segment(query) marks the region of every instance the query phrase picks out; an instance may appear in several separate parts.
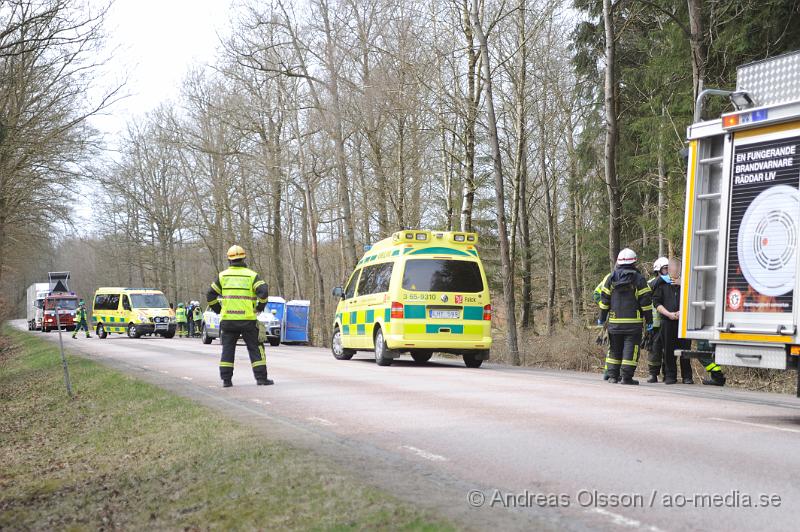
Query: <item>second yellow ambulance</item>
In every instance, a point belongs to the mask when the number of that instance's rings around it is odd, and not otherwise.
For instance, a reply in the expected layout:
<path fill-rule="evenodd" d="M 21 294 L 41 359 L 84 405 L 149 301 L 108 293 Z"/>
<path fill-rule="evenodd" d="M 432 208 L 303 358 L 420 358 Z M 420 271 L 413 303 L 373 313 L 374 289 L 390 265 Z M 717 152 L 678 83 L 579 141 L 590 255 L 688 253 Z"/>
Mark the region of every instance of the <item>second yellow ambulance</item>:
<path fill-rule="evenodd" d="M 427 362 L 434 352 L 460 354 L 468 367 L 477 368 L 488 358 L 491 345 L 491 321 L 492 309 L 486 276 L 476 248 L 478 237 L 475 233 L 416 230 L 405 230 L 377 243 L 363 255 L 345 286 L 334 289 L 334 295 L 340 298 L 336 311 L 332 341 L 332 352 L 336 359 L 348 360 L 358 351 L 373 351 L 377 365 L 388 366 L 401 354 L 409 353 L 417 364 Z"/>

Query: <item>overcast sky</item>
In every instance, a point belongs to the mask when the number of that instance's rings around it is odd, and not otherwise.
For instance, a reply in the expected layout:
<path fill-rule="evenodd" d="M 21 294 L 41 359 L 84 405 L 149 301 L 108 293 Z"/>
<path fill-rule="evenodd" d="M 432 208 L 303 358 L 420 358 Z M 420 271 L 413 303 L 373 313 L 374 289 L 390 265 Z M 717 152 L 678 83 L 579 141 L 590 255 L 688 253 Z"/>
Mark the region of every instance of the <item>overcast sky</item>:
<path fill-rule="evenodd" d="M 108 49 L 113 51 L 107 74 L 102 82 L 106 87 L 121 79 L 127 79 L 125 91 L 130 96 L 115 104 L 106 115 L 93 119 L 93 124 L 106 134 L 113 136 L 119 133 L 130 118 L 146 113 L 163 101 L 177 98 L 184 75 L 193 64 L 207 64 L 213 61 L 219 42 L 219 35 L 227 35 L 229 25 L 232 0 L 115 0 L 105 25 L 108 36 Z M 106 0 L 96 0 L 98 4 L 104 4 Z"/>

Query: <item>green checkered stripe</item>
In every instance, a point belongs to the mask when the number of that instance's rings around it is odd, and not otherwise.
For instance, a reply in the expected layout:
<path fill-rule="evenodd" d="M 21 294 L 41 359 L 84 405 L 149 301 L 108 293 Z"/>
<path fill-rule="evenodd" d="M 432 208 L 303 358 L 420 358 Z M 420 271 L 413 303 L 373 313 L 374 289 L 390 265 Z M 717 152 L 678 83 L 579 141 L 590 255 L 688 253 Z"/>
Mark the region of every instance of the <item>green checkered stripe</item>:
<path fill-rule="evenodd" d="M 366 263 L 373 262 L 378 259 L 379 254 L 378 253 L 371 255 L 365 255 L 362 259 L 358 261 L 357 266 L 359 266 Z M 395 248 L 389 256 L 394 257 L 400 255 L 400 250 Z M 381 258 L 386 258 L 385 256 Z"/>
<path fill-rule="evenodd" d="M 127 322 L 121 317 L 116 317 L 112 316 L 102 317 L 99 320 L 96 316 L 92 316 L 92 323 L 95 328 L 100 323 L 102 323 L 105 330 L 109 332 L 125 332 L 127 329 Z"/>
<path fill-rule="evenodd" d="M 367 334 L 367 325 L 373 325 L 378 317 L 382 314 L 383 318 L 382 323 L 389 323 L 391 320 L 391 312 L 390 308 L 379 310 L 372 309 L 360 312 L 354 311 L 346 313 L 336 313 L 336 321 L 341 324 L 341 330 L 343 335 L 363 336 Z M 359 319 L 359 314 L 363 315 L 363 319 Z"/>

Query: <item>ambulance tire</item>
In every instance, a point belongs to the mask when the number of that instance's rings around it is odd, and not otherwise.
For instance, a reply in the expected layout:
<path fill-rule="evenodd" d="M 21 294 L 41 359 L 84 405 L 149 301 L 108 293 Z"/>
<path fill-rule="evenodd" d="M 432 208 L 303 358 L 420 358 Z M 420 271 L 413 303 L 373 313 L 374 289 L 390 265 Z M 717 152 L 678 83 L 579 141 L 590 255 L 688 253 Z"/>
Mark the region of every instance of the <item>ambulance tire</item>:
<path fill-rule="evenodd" d="M 469 368 L 478 368 L 482 365 L 483 359 L 477 357 L 472 353 L 464 353 L 463 358 L 465 365 Z"/>
<path fill-rule="evenodd" d="M 131 323 L 132 324 L 129 324 L 126 331 L 129 338 L 134 338 L 138 339 L 142 336 L 142 332 L 139 330 L 137 326 Z"/>
<path fill-rule="evenodd" d="M 108 334 L 107 332 L 101 324 L 98 324 L 97 328 L 96 329 L 96 334 L 98 338 L 103 339 L 107 338 Z"/>
<path fill-rule="evenodd" d="M 432 358 L 433 352 L 431 351 L 419 351 L 415 352 L 412 352 L 411 355 L 413 359 L 416 364 L 424 364 L 428 362 Z"/>
<path fill-rule="evenodd" d="M 273 347 L 278 347 L 280 344 L 280 339 L 278 338 L 268 338 L 268 343 Z"/>
<path fill-rule="evenodd" d="M 162 333 L 161 336 L 165 337 L 163 338 L 169 339 L 173 338 L 175 336 L 176 332 L 174 329 L 172 329 L 165 333 Z"/>
<path fill-rule="evenodd" d="M 376 327 L 374 339 L 375 351 L 375 360 L 377 365 L 382 366 L 390 366 L 393 360 L 391 356 L 392 352 L 388 347 L 385 341 L 381 327 Z"/>
<path fill-rule="evenodd" d="M 342 346 L 341 333 L 338 325 L 334 330 L 332 341 L 332 353 L 334 357 L 338 360 L 350 360 L 354 355 L 356 351 L 351 349 L 347 349 Z"/>

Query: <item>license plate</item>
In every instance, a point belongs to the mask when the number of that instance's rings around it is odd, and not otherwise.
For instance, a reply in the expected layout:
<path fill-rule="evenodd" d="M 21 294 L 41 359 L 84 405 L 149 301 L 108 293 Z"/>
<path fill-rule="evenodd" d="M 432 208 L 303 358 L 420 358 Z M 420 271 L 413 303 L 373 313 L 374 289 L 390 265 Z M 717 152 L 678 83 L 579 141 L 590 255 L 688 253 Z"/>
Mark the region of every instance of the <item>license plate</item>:
<path fill-rule="evenodd" d="M 156 324 L 155 326 L 155 330 L 166 330 L 168 329 L 168 325 L 166 324 Z"/>
<path fill-rule="evenodd" d="M 430 310 L 430 318 L 435 319 L 460 319 L 460 314 L 458 310 Z"/>

